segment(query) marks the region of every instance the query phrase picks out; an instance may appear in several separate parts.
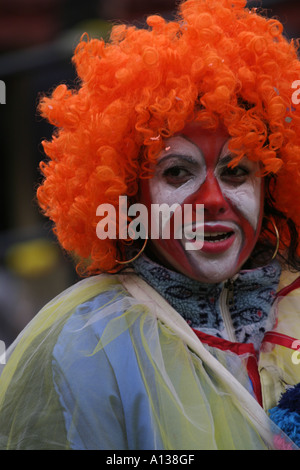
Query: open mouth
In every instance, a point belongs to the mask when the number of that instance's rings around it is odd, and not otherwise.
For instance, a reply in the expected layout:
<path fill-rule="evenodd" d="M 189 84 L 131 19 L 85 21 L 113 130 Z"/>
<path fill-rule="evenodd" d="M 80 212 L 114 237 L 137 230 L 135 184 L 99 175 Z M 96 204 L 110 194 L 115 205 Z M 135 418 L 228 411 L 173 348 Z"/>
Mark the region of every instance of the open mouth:
<path fill-rule="evenodd" d="M 193 227 L 193 231 L 187 234 L 185 229 L 185 235 L 187 239 L 192 241 L 186 244 L 186 250 L 198 250 L 213 255 L 222 253 L 227 251 L 233 244 L 236 239 L 236 230 L 231 226 L 219 223 L 214 224 L 211 223 L 196 227 Z"/>
<path fill-rule="evenodd" d="M 204 241 L 213 243 L 220 242 L 224 241 L 231 237 L 234 233 L 233 231 L 228 231 L 230 232 L 208 232 L 204 233 Z"/>
<path fill-rule="evenodd" d="M 212 255 L 224 253 L 232 246 L 236 238 L 236 234 L 234 230 L 230 227 L 219 224 L 214 226 L 207 224 L 204 228 L 204 241 L 203 245 L 201 249 L 204 253 L 212 254 Z"/>

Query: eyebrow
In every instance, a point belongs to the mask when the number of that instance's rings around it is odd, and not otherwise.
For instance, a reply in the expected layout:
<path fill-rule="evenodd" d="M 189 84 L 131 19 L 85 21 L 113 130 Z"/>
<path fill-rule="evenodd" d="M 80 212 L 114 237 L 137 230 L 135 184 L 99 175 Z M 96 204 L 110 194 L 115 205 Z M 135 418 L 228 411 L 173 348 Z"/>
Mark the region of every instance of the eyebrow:
<path fill-rule="evenodd" d="M 220 159 L 219 160 L 217 164 L 218 166 L 222 166 L 223 167 L 228 166 L 228 165 L 233 159 L 233 155 L 231 155 L 230 153 L 228 154 L 224 157 Z"/>
<path fill-rule="evenodd" d="M 199 164 L 198 160 L 189 155 L 185 155 L 181 153 L 172 153 L 164 156 L 157 162 L 156 166 L 160 166 L 161 164 L 167 160 L 172 158 L 176 158 L 184 160 L 190 164 L 199 165 Z"/>

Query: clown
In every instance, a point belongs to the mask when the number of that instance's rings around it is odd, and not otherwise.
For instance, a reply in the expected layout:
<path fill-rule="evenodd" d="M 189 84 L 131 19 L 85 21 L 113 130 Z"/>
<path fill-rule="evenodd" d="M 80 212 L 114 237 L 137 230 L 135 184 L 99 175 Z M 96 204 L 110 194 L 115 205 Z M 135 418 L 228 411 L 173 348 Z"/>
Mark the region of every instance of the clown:
<path fill-rule="evenodd" d="M 188 0 L 180 4 L 177 20 L 168 22 L 156 15 L 147 18 L 147 30 L 119 24 L 112 29 L 110 41 L 82 38 L 73 57 L 81 85 L 72 91 L 62 84 L 40 102 L 40 112 L 57 128 L 51 141 L 43 144 L 48 160 L 40 164 L 44 179 L 36 194 L 43 212 L 53 221 L 60 245 L 78 259 L 78 272 L 87 277 L 56 298 L 41 310 L 12 346 L 0 383 L 0 449 L 259 449 L 298 449 L 297 406 L 288 411 L 285 391 L 300 382 L 300 369 L 292 358 L 300 337 L 299 318 L 299 280 L 300 110 L 291 104 L 292 85 L 300 76 L 300 65 L 295 44 L 284 39 L 282 24 L 246 8 L 244 0 Z M 109 204 L 121 215 L 120 196 L 127 196 L 129 205 L 142 204 L 150 214 L 154 205 L 192 207 L 188 221 L 183 220 L 178 228 L 183 237 L 176 236 L 175 223 L 168 237 L 158 230 L 159 221 L 150 217 L 145 240 L 97 237 L 98 205 Z M 203 234 L 201 245 L 192 245 L 189 234 Z M 197 220 L 197 205 L 203 206 L 203 220 Z M 176 221 L 176 209 L 169 219 Z"/>

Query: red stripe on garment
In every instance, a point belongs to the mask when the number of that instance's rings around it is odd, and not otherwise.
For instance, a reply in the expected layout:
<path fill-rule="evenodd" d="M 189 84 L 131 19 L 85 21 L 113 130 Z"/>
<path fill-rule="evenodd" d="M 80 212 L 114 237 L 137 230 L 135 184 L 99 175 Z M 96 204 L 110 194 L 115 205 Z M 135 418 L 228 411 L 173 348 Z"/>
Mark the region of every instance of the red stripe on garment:
<path fill-rule="evenodd" d="M 252 384 L 255 396 L 260 405 L 262 406 L 262 395 L 260 378 L 258 368 L 257 356 L 254 347 L 252 343 L 242 343 L 232 342 L 202 332 L 195 329 L 193 329 L 198 338 L 204 343 L 212 347 L 225 351 L 230 351 L 238 355 L 249 354 L 247 361 L 247 372 Z M 298 350 L 300 345 L 300 340 L 291 337 L 277 332 L 267 332 L 264 337 L 263 342 L 267 342 L 286 347 L 294 350 Z M 286 296 L 292 291 L 300 287 L 300 276 L 294 282 L 280 290 L 276 295 L 277 298 Z"/>
<path fill-rule="evenodd" d="M 262 407 L 262 396 L 261 385 L 256 354 L 254 347 L 252 343 L 243 343 L 233 342 L 207 334 L 195 329 L 193 330 L 197 336 L 201 341 L 209 346 L 214 347 L 223 351 L 230 351 L 240 356 L 240 355 L 249 354 L 247 361 L 247 370 L 249 378 L 251 381 L 254 393 L 257 401 Z"/>
<path fill-rule="evenodd" d="M 297 339 L 283 334 L 278 332 L 272 331 L 271 332 L 267 332 L 264 337 L 263 342 L 267 342 L 278 345 L 283 346 L 290 349 L 297 350 L 299 349 L 300 344 L 300 340 Z"/>
<path fill-rule="evenodd" d="M 276 295 L 277 299 L 279 297 L 283 297 L 290 293 L 292 291 L 298 288 L 300 288 L 300 275 L 298 278 L 289 285 L 281 289 Z"/>
<path fill-rule="evenodd" d="M 224 351 L 229 350 L 233 352 L 238 355 L 240 355 L 248 353 L 256 355 L 254 347 L 252 343 L 243 343 L 233 342 L 204 333 L 194 328 L 193 330 L 200 340 L 204 343 L 217 348 Z"/>

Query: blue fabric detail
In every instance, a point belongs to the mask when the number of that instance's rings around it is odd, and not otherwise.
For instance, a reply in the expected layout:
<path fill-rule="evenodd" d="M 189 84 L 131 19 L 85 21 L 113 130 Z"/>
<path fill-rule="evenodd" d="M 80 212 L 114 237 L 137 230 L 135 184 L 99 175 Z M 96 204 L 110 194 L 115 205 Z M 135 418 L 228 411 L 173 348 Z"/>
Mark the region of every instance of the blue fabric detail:
<path fill-rule="evenodd" d="M 278 407 L 282 409 L 286 409 L 292 412 L 297 412 L 300 416 L 300 384 L 297 384 L 297 385 L 288 389 L 282 396 L 278 404 Z"/>
<path fill-rule="evenodd" d="M 180 273 L 168 269 L 152 261 L 143 254 L 133 264 L 134 271 L 156 290 L 179 312 L 192 328 L 196 328 L 209 334 L 224 338 L 224 326 L 219 304 L 220 295 L 224 284 L 205 284 L 189 278 Z M 243 343 L 253 343 L 256 350 L 258 351 L 265 332 L 273 328 L 274 319 L 269 316 L 270 311 L 275 298 L 281 273 L 280 264 L 275 260 L 268 265 L 251 270 L 241 271 L 236 277 L 233 283 L 233 302 L 229 307 L 237 341 Z"/>
<path fill-rule="evenodd" d="M 281 430 L 297 445 L 300 446 L 300 416 L 297 412 L 288 410 L 288 409 L 281 408 L 278 406 L 270 410 L 270 417 L 274 423 L 276 423 Z"/>

